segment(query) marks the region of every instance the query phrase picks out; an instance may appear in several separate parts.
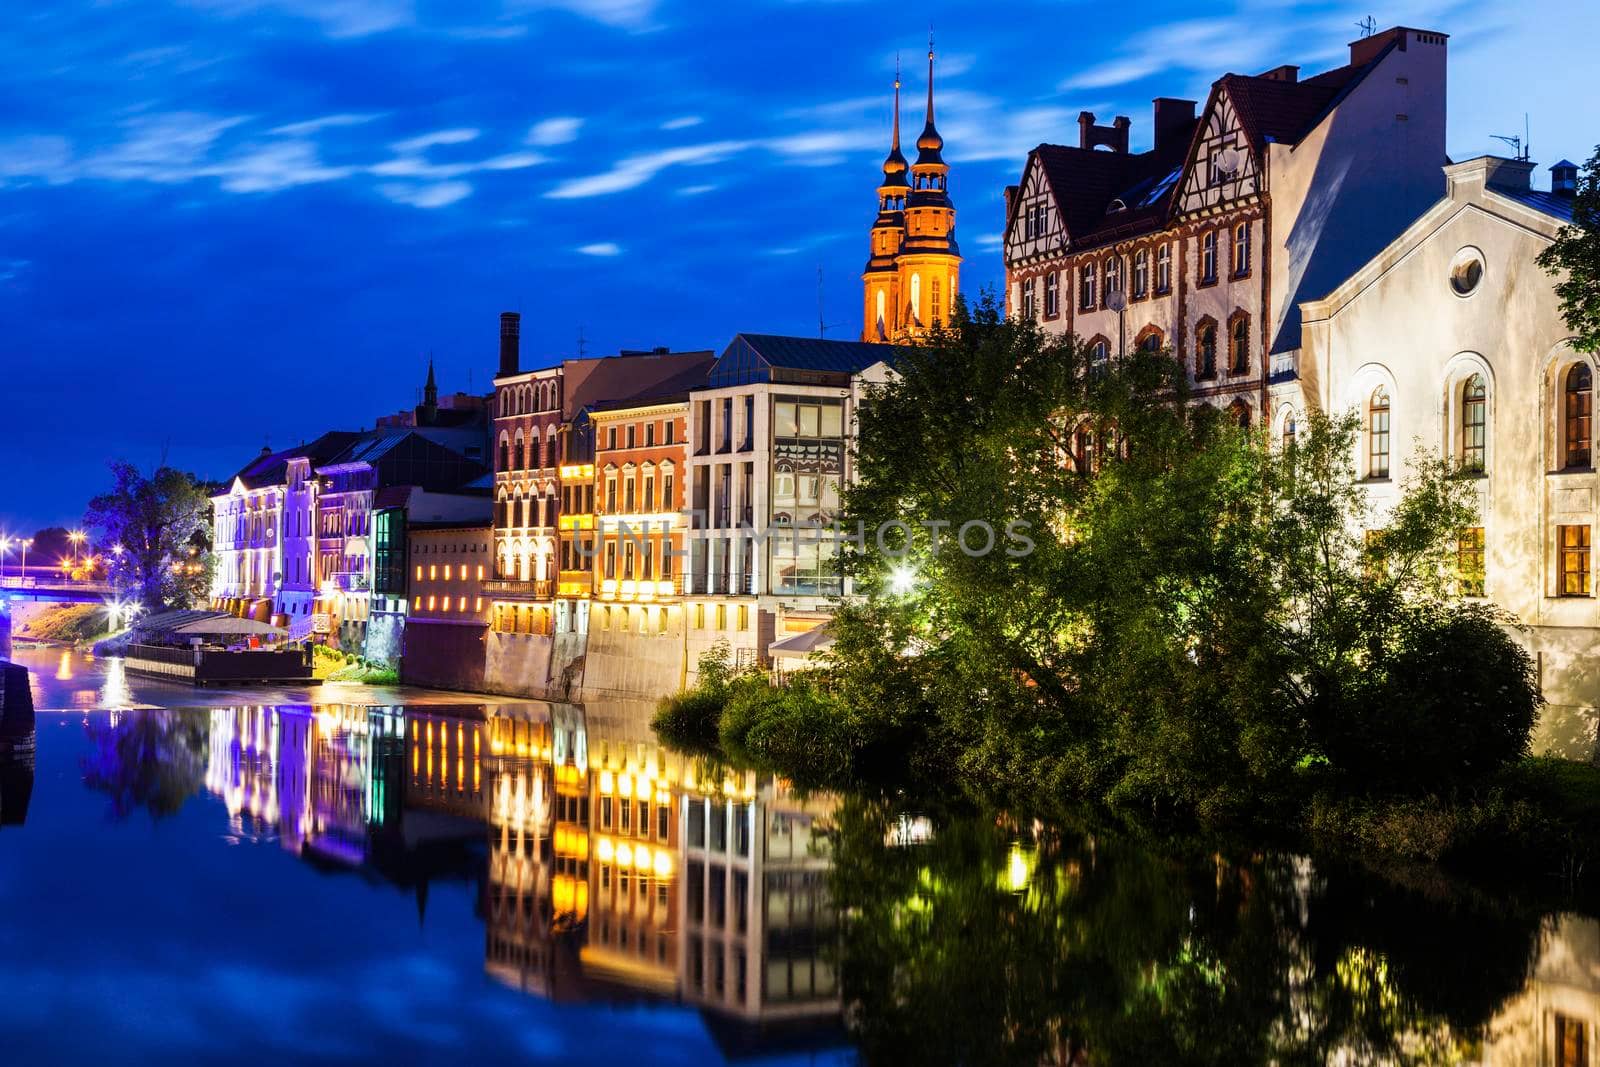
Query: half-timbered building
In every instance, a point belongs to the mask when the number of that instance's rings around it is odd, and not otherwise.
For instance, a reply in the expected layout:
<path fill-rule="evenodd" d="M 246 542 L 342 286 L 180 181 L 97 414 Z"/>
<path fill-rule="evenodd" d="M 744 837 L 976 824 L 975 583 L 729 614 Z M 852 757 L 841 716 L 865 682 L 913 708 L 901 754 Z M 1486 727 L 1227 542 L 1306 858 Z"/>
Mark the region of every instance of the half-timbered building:
<path fill-rule="evenodd" d="M 1256 423 L 1269 409 L 1269 383 L 1294 379 L 1300 342 L 1298 303 L 1327 294 L 1434 202 L 1443 191 L 1446 36 L 1399 26 L 1351 43 L 1349 64 L 1303 79 L 1292 65 L 1249 76 L 1229 74 L 1216 81 L 1197 118 L 1193 100 L 1155 99 L 1151 146 L 1144 152 L 1129 151 L 1131 120 L 1119 115 L 1109 127 L 1082 112 L 1077 145 L 1040 145 L 1029 154 L 1019 184 L 1006 190 L 1007 309 L 1054 332 L 1075 333 L 1100 360 L 1138 348 L 1168 348 L 1183 359 L 1198 397 L 1232 409 L 1241 422 Z"/>

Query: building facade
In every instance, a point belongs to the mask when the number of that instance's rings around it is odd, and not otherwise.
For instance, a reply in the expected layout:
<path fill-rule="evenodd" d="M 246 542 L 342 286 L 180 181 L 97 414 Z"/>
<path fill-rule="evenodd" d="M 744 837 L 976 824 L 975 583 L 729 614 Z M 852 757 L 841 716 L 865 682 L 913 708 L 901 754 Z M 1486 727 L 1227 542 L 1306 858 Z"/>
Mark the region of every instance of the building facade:
<path fill-rule="evenodd" d="M 1447 194 L 1326 298 L 1302 304 L 1305 339 L 1297 378 L 1274 385 L 1278 409 L 1272 429 L 1277 441 L 1292 440 L 1307 410 L 1359 413 L 1361 433 L 1354 462 L 1377 529 L 1399 497 L 1418 449 L 1448 458 L 1475 479 L 1480 525 L 1461 531 L 1458 558 L 1460 592 L 1504 607 L 1528 628 L 1521 634 L 1535 656 L 1547 705 L 1535 736 L 1535 748 L 1581 759 L 1595 758 L 1596 707 L 1600 705 L 1600 607 L 1591 545 L 1600 515 L 1600 481 L 1594 466 L 1593 419 L 1597 361 L 1575 348 L 1551 278 L 1533 260 L 1571 219 L 1574 166 L 1564 163 L 1553 168 L 1553 192 L 1533 189 L 1530 163 L 1484 156 L 1445 167 Z"/>
<path fill-rule="evenodd" d="M 1269 411 L 1271 378 L 1293 375 L 1300 343 L 1299 303 L 1325 295 L 1421 214 L 1443 192 L 1439 168 L 1445 158 L 1446 35 L 1430 31 L 1398 27 L 1351 43 L 1348 64 L 1302 80 L 1293 65 L 1252 76 L 1226 75 L 1215 83 L 1197 119 L 1192 101 L 1159 97 L 1154 103 L 1152 148 L 1140 154 L 1129 152 L 1130 120 L 1120 115 L 1110 126 L 1098 125 L 1092 112 L 1080 113 L 1077 146 L 1041 145 L 1030 153 L 1019 184 L 1008 189 L 1005 240 L 1008 310 L 1053 332 L 1076 334 L 1097 361 L 1138 348 L 1169 349 L 1184 361 L 1196 396 L 1231 409 L 1242 423 L 1258 423 Z"/>
<path fill-rule="evenodd" d="M 400 670 L 403 683 L 471 691 L 482 689 L 486 634 L 491 608 L 483 587 L 494 572 L 493 525 L 486 519 L 469 524 L 411 523 L 408 528 L 409 606 L 404 631 Z"/>

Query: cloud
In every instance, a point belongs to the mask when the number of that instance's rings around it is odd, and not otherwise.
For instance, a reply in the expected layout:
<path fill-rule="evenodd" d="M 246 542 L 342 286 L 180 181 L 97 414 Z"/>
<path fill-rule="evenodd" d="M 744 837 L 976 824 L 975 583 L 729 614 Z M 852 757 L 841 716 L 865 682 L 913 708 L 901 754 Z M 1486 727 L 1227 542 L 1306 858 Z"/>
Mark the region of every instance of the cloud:
<path fill-rule="evenodd" d="M 719 186 L 712 184 L 700 184 L 681 188 L 677 191 L 679 196 L 697 196 L 706 194 L 716 190 Z"/>
<path fill-rule="evenodd" d="M 414 24 L 416 15 L 412 0 L 183 0 L 188 6 L 214 12 L 224 17 L 236 18 L 264 13 L 284 15 L 316 22 L 327 36 L 338 38 L 360 37 L 396 29 Z"/>
<path fill-rule="evenodd" d="M 296 137 L 307 136 L 329 129 L 363 125 L 381 117 L 381 113 L 340 113 L 283 125 L 269 131 L 274 134 Z"/>
<path fill-rule="evenodd" d="M 704 121 L 703 117 L 696 115 L 684 115 L 666 121 L 661 124 L 660 129 L 669 131 L 685 129 L 701 125 Z"/>
<path fill-rule="evenodd" d="M 550 199 L 577 199 L 611 194 L 635 188 L 648 182 L 663 170 L 676 165 L 704 165 L 720 161 L 752 146 L 752 141 L 720 141 L 666 150 L 626 158 L 617 162 L 608 172 L 566 180 L 544 194 Z"/>
<path fill-rule="evenodd" d="M 123 124 L 125 136 L 122 141 L 81 161 L 77 168 L 84 176 L 118 181 L 139 180 L 160 183 L 177 183 L 191 180 L 201 171 L 212 147 L 224 133 L 246 121 L 244 117 L 220 117 L 196 112 L 178 111 L 139 116 Z"/>
<path fill-rule="evenodd" d="M 435 146 L 461 144 L 475 140 L 480 134 L 480 130 L 469 128 L 455 128 L 435 131 L 395 143 L 392 147 L 398 152 L 408 154 L 420 152 Z"/>
<path fill-rule="evenodd" d="M 404 183 L 386 183 L 378 185 L 378 192 L 392 201 L 420 208 L 431 209 L 446 206 L 471 195 L 473 188 L 471 184 L 463 181 L 446 181 L 426 184 Z"/>
<path fill-rule="evenodd" d="M 533 125 L 526 138 L 526 142 L 531 145 L 542 146 L 553 146 L 571 142 L 576 138 L 584 120 L 582 118 L 566 116 L 545 119 Z"/>
<path fill-rule="evenodd" d="M 656 7 L 656 0 L 509 0 L 507 9 L 524 11 L 555 10 L 563 11 L 611 26 L 636 31 L 651 29 L 651 19 Z"/>
<path fill-rule="evenodd" d="M 1104 88 L 1126 84 L 1163 71 L 1201 72 L 1214 79 L 1232 67 L 1247 73 L 1267 66 L 1286 51 L 1286 38 L 1296 30 L 1282 14 L 1271 20 L 1253 16 L 1191 20 L 1162 26 L 1131 36 L 1121 54 L 1062 79 L 1058 87 L 1062 91 Z"/>
<path fill-rule="evenodd" d="M 308 141 L 285 141 L 268 144 L 242 152 L 217 165 L 204 168 L 198 174 L 220 177 L 223 189 L 240 193 L 273 192 L 297 186 L 342 179 L 354 174 L 354 168 L 346 166 L 336 167 L 324 165 L 318 157 L 316 146 Z"/>
<path fill-rule="evenodd" d="M 599 257 L 612 257 L 620 255 L 622 250 L 620 246 L 612 242 L 595 242 L 578 247 L 577 251 L 585 255 Z"/>
<path fill-rule="evenodd" d="M 987 249 L 997 249 L 1003 246 L 1003 235 L 1000 233 L 988 233 L 979 235 L 976 239 L 976 246 Z"/>

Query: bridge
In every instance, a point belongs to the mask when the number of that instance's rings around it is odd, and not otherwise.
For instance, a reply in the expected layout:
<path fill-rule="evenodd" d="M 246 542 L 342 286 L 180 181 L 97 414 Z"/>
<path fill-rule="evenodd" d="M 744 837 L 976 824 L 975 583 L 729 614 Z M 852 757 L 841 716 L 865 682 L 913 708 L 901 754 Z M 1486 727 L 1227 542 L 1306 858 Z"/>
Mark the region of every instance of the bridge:
<path fill-rule="evenodd" d="M 113 595 L 116 591 L 111 582 L 102 580 L 77 580 L 61 575 L 59 571 L 30 568 L 28 574 L 0 574 L 0 596 L 13 600 L 24 599 L 72 602 L 98 603 Z"/>

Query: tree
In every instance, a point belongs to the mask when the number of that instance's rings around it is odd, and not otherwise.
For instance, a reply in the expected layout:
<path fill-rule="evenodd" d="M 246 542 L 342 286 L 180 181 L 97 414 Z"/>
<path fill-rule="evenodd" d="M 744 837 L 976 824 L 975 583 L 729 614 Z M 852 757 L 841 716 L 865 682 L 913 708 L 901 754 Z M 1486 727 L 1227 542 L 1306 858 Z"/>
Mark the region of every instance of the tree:
<path fill-rule="evenodd" d="M 144 608 L 187 607 L 205 593 L 202 583 L 209 571 L 209 550 L 201 547 L 207 544 L 210 510 L 208 487 L 191 474 L 163 465 L 147 475 L 123 460 L 111 463 L 112 490 L 90 500 L 84 524 L 97 531 L 104 551 L 122 545 L 120 568 L 124 569 L 127 590 Z"/>
<path fill-rule="evenodd" d="M 1561 279 L 1556 285 L 1566 324 L 1576 334 L 1575 346 L 1582 351 L 1600 352 L 1600 145 L 1582 170 L 1573 203 L 1573 224 L 1563 227 L 1555 241 L 1537 257 L 1538 265 Z"/>
<path fill-rule="evenodd" d="M 113 721 L 95 719 L 84 727 L 92 748 L 80 761 L 85 785 L 110 797 L 110 813 L 115 819 L 122 820 L 142 808 L 155 820 L 178 813 L 188 798 L 198 792 L 204 784 L 208 755 L 209 719 L 203 715 L 180 711 L 152 710 L 124 712 Z"/>

